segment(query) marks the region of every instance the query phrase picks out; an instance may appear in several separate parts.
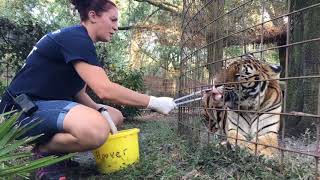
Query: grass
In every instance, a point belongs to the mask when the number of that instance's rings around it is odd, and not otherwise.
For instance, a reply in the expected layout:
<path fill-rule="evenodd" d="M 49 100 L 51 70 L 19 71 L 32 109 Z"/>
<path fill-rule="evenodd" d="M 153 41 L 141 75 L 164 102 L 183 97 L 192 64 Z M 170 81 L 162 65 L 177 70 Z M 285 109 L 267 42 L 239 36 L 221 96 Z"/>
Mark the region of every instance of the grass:
<path fill-rule="evenodd" d="M 120 172 L 105 176 L 106 178 L 115 179 L 176 179 L 182 175 L 183 173 L 180 168 L 180 162 L 184 161 L 181 156 L 181 152 L 185 151 L 185 147 L 182 140 L 177 137 L 175 131 L 176 128 L 170 124 L 157 121 L 152 122 L 134 123 L 127 125 L 127 128 L 132 127 L 139 127 L 141 131 L 139 141 L 140 139 L 140 160 L 139 164 L 121 171 Z"/>
<path fill-rule="evenodd" d="M 107 175 L 101 175 L 88 177 L 87 179 L 170 179 L 197 179 L 201 180 L 210 179 L 297 179 L 313 179 L 314 174 L 314 170 L 309 160 L 302 160 L 297 155 L 287 156 L 286 163 L 282 171 L 278 160 L 268 160 L 261 156 L 257 157 L 253 156 L 243 149 L 235 148 L 229 148 L 214 141 L 208 145 L 204 144 L 195 144 L 191 145 L 187 140 L 178 136 L 176 131 L 177 127 L 175 121 L 133 121 L 126 124 L 126 128 L 136 127 L 140 128 L 140 162 L 135 165 L 118 172 Z"/>

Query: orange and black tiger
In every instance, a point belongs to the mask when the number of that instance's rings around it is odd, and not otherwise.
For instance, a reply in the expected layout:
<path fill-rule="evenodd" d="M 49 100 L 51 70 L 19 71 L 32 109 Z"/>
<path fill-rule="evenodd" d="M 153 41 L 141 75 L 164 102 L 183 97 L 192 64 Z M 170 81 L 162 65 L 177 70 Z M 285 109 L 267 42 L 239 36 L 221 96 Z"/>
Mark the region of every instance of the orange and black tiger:
<path fill-rule="evenodd" d="M 203 97 L 203 101 L 207 126 L 210 131 L 227 136 L 227 140 L 232 144 L 236 144 L 236 138 L 238 146 L 246 147 L 253 152 L 257 150 L 258 154 L 262 154 L 271 156 L 277 149 L 259 144 L 263 144 L 278 147 L 278 136 L 280 125 L 280 117 L 282 98 L 282 94 L 278 78 L 281 71 L 281 67 L 277 65 L 272 65 L 258 60 L 251 55 L 247 55 L 239 60 L 235 61 L 215 76 L 214 80 L 215 88 L 220 89 L 222 95 L 220 99 L 216 97 L 212 90 L 204 93 Z M 257 149 L 255 144 L 245 141 L 258 142 Z"/>

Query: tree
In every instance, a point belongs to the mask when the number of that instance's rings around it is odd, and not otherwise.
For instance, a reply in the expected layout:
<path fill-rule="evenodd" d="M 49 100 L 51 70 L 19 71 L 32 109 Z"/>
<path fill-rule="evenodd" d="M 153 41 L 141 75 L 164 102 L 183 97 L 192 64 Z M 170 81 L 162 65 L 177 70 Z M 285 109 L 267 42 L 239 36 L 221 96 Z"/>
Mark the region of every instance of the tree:
<path fill-rule="evenodd" d="M 141 2 L 146 2 L 159 8 L 163 10 L 168 11 L 176 15 L 180 15 L 181 13 L 181 8 L 178 8 L 180 7 L 172 3 L 165 2 L 161 2 L 153 0 L 136 0 L 134 1 Z"/>
<path fill-rule="evenodd" d="M 217 72 L 222 68 L 223 50 L 223 40 L 218 40 L 224 36 L 224 32 L 223 25 L 220 25 L 224 23 L 224 19 L 219 17 L 224 13 L 224 10 L 225 4 L 224 0 L 217 0 L 212 3 L 214 4 L 209 6 L 206 15 L 209 17 L 207 18 L 208 22 L 207 23 L 213 22 L 209 27 L 207 31 L 206 32 L 206 41 L 209 45 L 207 48 L 208 55 L 207 56 L 208 69 L 209 73 L 209 78 L 211 78 L 215 75 L 213 74 Z M 213 79 L 209 79 L 210 82 Z"/>
<path fill-rule="evenodd" d="M 28 0 L 24 1 L 14 0 L 0 0 L 0 23 L 1 27 L 0 32 L 0 81 L 5 79 L 7 84 L 13 76 L 21 67 L 24 63 L 25 59 L 37 41 L 46 33 L 55 30 L 60 27 L 74 23 L 77 19 L 71 14 L 73 13 L 69 1 L 55 1 L 43 0 Z"/>
<path fill-rule="evenodd" d="M 311 79 L 303 78 L 305 79 L 291 80 L 288 81 L 288 91 L 286 112 L 296 111 L 311 114 L 319 114 L 320 109 L 319 100 L 319 79 Z M 293 77 L 319 75 L 320 71 L 320 45 L 319 40 L 290 47 L 289 52 L 288 76 Z M 293 14 L 290 18 L 290 24 L 291 28 L 290 35 L 290 43 L 298 42 L 312 39 L 320 37 L 320 20 L 319 22 L 320 14 L 320 6 L 305 11 Z M 296 117 L 290 116 L 286 118 L 286 126 L 290 128 L 289 133 L 296 135 L 305 131 L 306 128 L 311 128 L 314 118 L 308 117 Z M 290 7 L 291 12 L 318 3 L 318 0 L 307 0 L 303 1 L 297 0 L 292 0 Z"/>
<path fill-rule="evenodd" d="M 146 71 L 146 75 L 150 74 L 154 74 L 162 76 L 168 74 L 165 72 L 169 71 L 169 76 L 174 73 L 179 67 L 179 57 L 177 56 L 179 49 L 180 27 L 181 0 L 160 1 L 148 0 L 131 0 L 127 1 L 116 1 L 117 5 L 121 12 L 119 31 L 112 42 L 107 44 L 98 44 L 97 50 L 100 58 L 107 67 L 112 69 L 116 69 L 136 67 L 138 69 L 143 67 Z M 2 22 L 0 33 L 0 56 L 4 63 L 0 64 L 0 77 L 3 79 L 9 79 L 22 65 L 32 47 L 44 34 L 66 26 L 79 23 L 79 17 L 73 9 L 69 0 L 27 0 L 23 1 L 15 0 L 0 0 L 0 17 L 8 22 L 6 26 Z M 12 33 L 19 39 L 24 41 L 4 41 Z M 4 64 L 9 62 L 14 65 L 14 69 L 9 69 Z M 10 71 L 10 76 L 6 75 Z"/>
<path fill-rule="evenodd" d="M 35 43 L 42 37 L 44 33 L 44 29 L 42 25 L 27 19 L 24 21 L 18 23 L 11 20 L 7 18 L 0 18 L 0 27 L 1 25 L 0 34 L 0 55 L 1 53 L 0 61 L 4 66 L 0 67 L 0 74 L 4 74 L 5 77 L 10 79 L 21 66 Z"/>
<path fill-rule="evenodd" d="M 131 64 L 137 68 L 144 68 L 146 71 L 146 75 L 151 74 L 151 75 L 175 77 L 179 68 L 179 57 L 177 56 L 179 49 L 179 41 L 181 34 L 180 24 L 181 16 L 181 10 L 180 6 L 183 2 L 180 0 L 164 1 L 142 0 L 136 0 L 132 1 L 129 1 L 128 18 L 124 24 L 128 24 L 130 26 L 123 26 L 118 29 L 131 30 L 130 32 L 131 36 L 130 51 Z M 174 52 L 177 55 L 173 55 Z"/>

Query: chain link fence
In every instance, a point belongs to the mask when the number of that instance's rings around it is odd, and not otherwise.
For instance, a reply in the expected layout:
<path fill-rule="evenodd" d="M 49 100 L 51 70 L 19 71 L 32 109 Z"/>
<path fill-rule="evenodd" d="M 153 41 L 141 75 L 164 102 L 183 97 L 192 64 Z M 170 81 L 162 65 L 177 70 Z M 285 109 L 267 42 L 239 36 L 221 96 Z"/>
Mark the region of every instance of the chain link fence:
<path fill-rule="evenodd" d="M 178 89 L 179 96 L 183 96 L 194 92 L 201 91 L 212 87 L 217 74 L 229 67 L 232 62 L 243 61 L 248 54 L 252 55 L 258 60 L 264 63 L 281 65 L 282 69 L 280 77 L 271 79 L 264 79 L 264 82 L 279 81 L 282 94 L 282 111 L 277 113 L 260 110 L 246 109 L 241 107 L 221 109 L 213 107 L 204 107 L 204 101 L 197 101 L 186 104 L 179 108 L 179 132 L 195 142 L 200 142 L 204 144 L 211 143 L 213 138 L 223 141 L 231 138 L 224 133 L 220 134 L 207 128 L 208 124 L 204 117 L 205 112 L 209 110 L 214 112 L 221 111 L 226 111 L 228 115 L 232 112 L 236 112 L 240 116 L 247 113 L 263 115 L 280 115 L 281 128 L 277 133 L 278 145 L 266 142 L 261 143 L 257 140 L 245 140 L 256 148 L 253 152 L 257 153 L 258 145 L 277 149 L 277 155 L 281 163 L 285 163 L 285 159 L 289 157 L 301 157 L 309 160 L 315 170 L 315 176 L 318 177 L 319 144 L 320 90 L 319 86 L 320 56 L 320 2 L 313 0 L 304 1 L 294 0 L 250 1 L 226 0 L 184 0 L 184 9 L 182 26 L 180 75 Z M 214 84 L 228 86 L 239 84 L 250 83 L 250 81 L 235 82 L 226 80 L 230 77 L 224 76 L 224 84 Z M 236 139 L 234 144 L 240 144 L 243 139 Z M 254 80 L 255 83 L 263 80 Z M 256 103 L 261 104 L 260 100 Z M 237 133 L 241 130 L 237 129 Z"/>

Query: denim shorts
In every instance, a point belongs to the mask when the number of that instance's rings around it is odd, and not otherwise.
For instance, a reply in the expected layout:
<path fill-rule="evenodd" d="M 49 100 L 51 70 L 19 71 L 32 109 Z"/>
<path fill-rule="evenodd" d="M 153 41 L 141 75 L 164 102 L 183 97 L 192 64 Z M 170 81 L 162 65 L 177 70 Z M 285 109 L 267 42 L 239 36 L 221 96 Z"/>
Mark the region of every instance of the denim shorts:
<path fill-rule="evenodd" d="M 54 134 L 61 132 L 63 132 L 63 122 L 65 117 L 69 110 L 79 104 L 71 101 L 59 100 L 55 100 L 45 101 L 42 100 L 33 102 L 38 106 L 38 110 L 30 116 L 25 115 L 27 114 L 22 114 L 18 121 L 19 126 L 24 125 L 29 126 L 37 122 L 37 125 L 31 129 L 26 132 L 22 137 L 29 136 L 33 136 L 43 134 L 41 137 L 36 140 L 36 142 L 46 142 L 51 139 Z"/>

